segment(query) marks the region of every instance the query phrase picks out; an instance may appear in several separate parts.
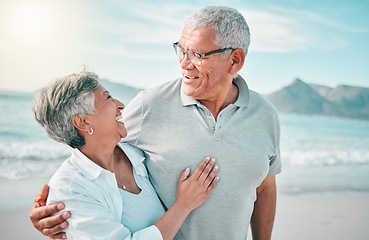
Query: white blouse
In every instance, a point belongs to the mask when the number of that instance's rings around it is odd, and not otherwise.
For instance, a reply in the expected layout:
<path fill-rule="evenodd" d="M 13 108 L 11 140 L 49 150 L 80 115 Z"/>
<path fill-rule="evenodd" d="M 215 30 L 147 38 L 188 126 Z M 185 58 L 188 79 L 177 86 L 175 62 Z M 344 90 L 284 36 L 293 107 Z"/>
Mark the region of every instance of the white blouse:
<path fill-rule="evenodd" d="M 93 162 L 77 149 L 73 149 L 72 156 L 67 159 L 56 172 L 50 180 L 50 190 L 47 204 L 58 202 L 63 202 L 66 206 L 65 210 L 71 212 L 71 218 L 68 219 L 69 227 L 65 230 L 68 239 L 119 239 L 126 240 L 130 239 L 141 240 L 163 240 L 162 236 L 158 228 L 152 223 L 148 224 L 146 221 L 142 229 L 134 232 L 122 224 L 122 217 L 124 201 L 117 186 L 115 174 L 102 168 Z M 121 147 L 131 162 L 136 175 L 145 177 L 150 185 L 147 171 L 143 162 L 145 159 L 143 151 L 129 144 L 119 143 L 118 146 Z M 157 209 L 162 209 L 161 215 L 165 212 L 156 194 L 156 199 L 150 200 L 150 204 L 155 203 Z"/>

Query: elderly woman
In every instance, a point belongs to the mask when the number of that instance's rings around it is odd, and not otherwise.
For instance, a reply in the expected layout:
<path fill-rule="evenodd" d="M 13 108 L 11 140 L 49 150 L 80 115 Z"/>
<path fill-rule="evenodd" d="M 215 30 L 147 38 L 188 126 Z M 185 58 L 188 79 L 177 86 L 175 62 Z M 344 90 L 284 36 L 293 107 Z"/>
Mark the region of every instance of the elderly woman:
<path fill-rule="evenodd" d="M 179 178 L 176 203 L 166 213 L 149 180 L 148 174 L 143 163 L 145 159 L 142 151 L 130 145 L 118 142 L 128 134 L 121 118 L 121 111 L 125 107 L 122 103 L 112 97 L 106 89 L 100 84 L 96 75 L 88 72 L 80 72 L 57 80 L 47 87 L 42 89 L 35 95 L 32 106 L 36 119 L 44 129 L 49 137 L 59 142 L 65 143 L 73 148 L 72 154 L 59 168 L 50 181 L 50 190 L 48 200 L 48 204 L 60 201 L 64 202 L 67 210 L 73 212 L 66 231 L 68 239 L 172 239 L 189 213 L 204 202 L 218 182 L 218 177 L 215 177 L 218 167 L 214 165 L 214 159 L 205 158 L 189 178 L 190 168 L 185 169 Z"/>

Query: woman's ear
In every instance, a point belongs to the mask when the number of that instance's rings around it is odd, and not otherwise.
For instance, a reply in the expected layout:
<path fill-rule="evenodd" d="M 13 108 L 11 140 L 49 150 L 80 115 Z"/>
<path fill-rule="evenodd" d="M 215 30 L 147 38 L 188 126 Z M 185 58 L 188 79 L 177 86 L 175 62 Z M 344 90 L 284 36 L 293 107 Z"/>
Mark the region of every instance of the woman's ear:
<path fill-rule="evenodd" d="M 77 129 L 78 130 L 84 132 L 88 132 L 91 126 L 90 125 L 85 115 L 74 115 L 72 119 L 73 126 L 74 125 Z"/>
<path fill-rule="evenodd" d="M 233 50 L 233 52 L 231 54 L 231 58 L 232 62 L 229 69 L 230 74 L 233 76 L 239 72 L 242 68 L 244 64 L 245 58 L 246 56 L 244 52 L 241 48 L 240 48 Z"/>

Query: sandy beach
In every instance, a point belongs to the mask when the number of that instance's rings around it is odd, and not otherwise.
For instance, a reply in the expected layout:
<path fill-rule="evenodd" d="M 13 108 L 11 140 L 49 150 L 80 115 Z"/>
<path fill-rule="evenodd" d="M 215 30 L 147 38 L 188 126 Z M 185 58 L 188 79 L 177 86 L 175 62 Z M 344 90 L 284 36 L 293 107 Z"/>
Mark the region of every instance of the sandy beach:
<path fill-rule="evenodd" d="M 276 219 L 273 234 L 273 240 L 303 240 L 322 239 L 326 240 L 330 239 L 339 240 L 365 240 L 369 239 L 369 194 L 333 195 L 295 196 L 279 194 Z M 0 227 L 1 239 L 7 240 L 18 239 L 36 240 L 43 239 L 47 239 L 34 229 L 28 218 L 29 209 L 23 209 L 6 212 L 2 212 L 0 217 L 1 221 Z M 253 238 L 249 235 L 248 240 Z"/>
<path fill-rule="evenodd" d="M 20 240 L 24 239 L 33 240 L 42 240 L 49 239 L 45 237 L 35 229 L 33 228 L 32 224 L 29 219 L 28 215 L 30 209 L 22 209 L 20 210 L 16 210 L 5 212 L 0 212 L 0 225 L 1 239 L 6 240 L 11 240 L 15 239 Z"/>
<path fill-rule="evenodd" d="M 323 193 L 319 196 L 298 196 L 280 195 L 277 204 L 277 211 L 272 240 L 310 240 L 314 239 L 335 240 L 365 240 L 369 239 L 369 194 L 353 195 L 325 195 Z"/>

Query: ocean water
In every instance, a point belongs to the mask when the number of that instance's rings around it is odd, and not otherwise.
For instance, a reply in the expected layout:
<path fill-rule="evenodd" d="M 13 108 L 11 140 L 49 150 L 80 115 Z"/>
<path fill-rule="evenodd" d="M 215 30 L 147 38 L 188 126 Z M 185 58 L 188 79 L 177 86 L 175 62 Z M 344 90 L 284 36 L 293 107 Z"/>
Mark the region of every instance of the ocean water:
<path fill-rule="evenodd" d="M 281 140 L 282 172 L 277 178 L 277 182 L 280 192 L 292 194 L 357 194 L 369 192 L 369 121 L 360 121 L 344 119 L 338 119 L 312 116 L 280 115 L 281 129 Z"/>
<path fill-rule="evenodd" d="M 369 193 L 369 121 L 359 121 L 343 119 L 336 119 L 313 116 L 280 115 L 281 129 L 281 139 L 282 173 L 277 176 L 278 191 L 285 194 L 354 194 Z M 58 167 L 70 154 L 71 149 L 67 146 L 49 139 L 34 119 L 31 109 L 31 94 L 8 93 L 0 92 L 0 191 L 2 196 L 0 202 L 0 210 L 30 206 L 42 185 L 46 183 Z"/>

